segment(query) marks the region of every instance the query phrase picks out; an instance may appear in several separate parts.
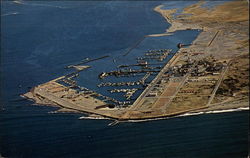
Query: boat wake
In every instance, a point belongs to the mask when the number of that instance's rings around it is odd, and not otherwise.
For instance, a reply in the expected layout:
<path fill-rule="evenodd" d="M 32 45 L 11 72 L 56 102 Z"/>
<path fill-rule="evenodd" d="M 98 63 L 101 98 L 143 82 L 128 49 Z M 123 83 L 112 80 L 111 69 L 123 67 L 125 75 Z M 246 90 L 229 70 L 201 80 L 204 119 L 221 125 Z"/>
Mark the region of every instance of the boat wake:
<path fill-rule="evenodd" d="M 13 15 L 18 15 L 20 13 L 16 12 L 9 12 L 11 13 L 2 14 L 1 17 Z"/>
<path fill-rule="evenodd" d="M 45 7 L 50 7 L 62 9 L 68 9 L 68 7 L 59 6 L 55 5 L 44 4 L 32 3 L 28 3 L 24 1 L 20 0 L 16 0 L 12 2 L 14 3 L 24 5 L 36 6 Z"/>

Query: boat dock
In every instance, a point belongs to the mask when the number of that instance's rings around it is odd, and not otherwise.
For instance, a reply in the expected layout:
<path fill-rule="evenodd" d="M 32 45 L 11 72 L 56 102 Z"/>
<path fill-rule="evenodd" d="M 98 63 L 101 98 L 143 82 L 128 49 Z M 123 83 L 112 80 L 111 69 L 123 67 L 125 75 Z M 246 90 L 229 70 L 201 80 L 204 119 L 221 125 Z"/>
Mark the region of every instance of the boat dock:
<path fill-rule="evenodd" d="M 131 88 L 126 87 L 111 89 L 107 91 L 111 93 L 123 93 L 122 96 L 126 101 L 117 100 L 111 97 L 103 95 L 87 88 L 79 86 L 75 80 L 75 78 L 79 76 L 80 71 L 76 71 L 59 78 L 38 86 L 34 88 L 34 90 L 24 95 L 29 98 L 33 98 L 39 100 L 45 98 L 54 104 L 67 108 L 111 118 L 119 120 L 142 119 L 171 116 L 192 110 L 197 109 L 205 108 L 207 99 L 212 94 L 202 93 L 197 98 L 197 106 L 187 107 L 180 110 L 176 104 L 180 104 L 181 97 L 183 104 L 187 104 L 184 98 L 188 95 L 196 94 L 199 91 L 194 89 L 189 89 L 190 84 L 196 84 L 201 81 L 193 82 L 192 77 L 211 75 L 207 80 L 218 80 L 216 73 L 221 74 L 222 69 L 223 67 L 221 63 L 212 64 L 213 59 L 207 59 L 196 61 L 186 58 L 186 54 L 178 52 L 174 55 L 169 62 L 164 65 L 156 67 L 150 67 L 150 61 L 142 61 L 138 64 L 133 64 L 124 66 L 119 66 L 120 70 L 118 70 L 107 72 L 102 72 L 99 76 L 99 78 L 104 78 L 108 76 L 123 77 L 138 74 L 145 74 L 138 81 L 118 82 L 103 82 L 96 86 L 100 88 L 106 86 L 131 86 Z M 162 55 L 165 50 L 159 51 L 151 51 L 147 53 L 156 53 L 156 55 L 150 54 L 143 56 L 153 58 Z M 146 84 L 146 80 L 154 73 L 158 73 L 156 77 L 151 82 Z M 207 82 L 208 91 L 212 91 L 212 85 L 217 82 Z M 138 90 L 144 90 L 137 99 L 133 98 Z M 123 68 L 127 66 L 141 66 L 139 69 Z M 178 64 L 178 60 L 182 59 L 182 62 Z M 157 64 L 159 63 L 152 63 L 151 65 Z M 192 56 L 192 52 L 188 55 Z M 100 59 L 99 57 L 94 60 Z"/>

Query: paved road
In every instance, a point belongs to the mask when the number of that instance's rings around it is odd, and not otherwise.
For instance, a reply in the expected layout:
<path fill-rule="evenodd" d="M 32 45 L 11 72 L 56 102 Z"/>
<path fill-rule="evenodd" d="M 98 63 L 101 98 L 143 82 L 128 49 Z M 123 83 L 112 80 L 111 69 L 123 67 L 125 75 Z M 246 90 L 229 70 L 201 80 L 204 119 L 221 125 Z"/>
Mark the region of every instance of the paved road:
<path fill-rule="evenodd" d="M 62 107 L 69 109 L 77 110 L 80 111 L 90 113 L 96 114 L 104 116 L 116 118 L 116 117 L 117 116 L 113 115 L 112 111 L 99 110 L 95 110 L 92 102 L 86 100 L 84 101 L 84 105 L 80 105 L 72 103 L 57 96 L 53 95 L 53 94 L 46 91 L 40 88 L 35 88 L 34 93 L 43 97 L 56 103 Z M 93 109 L 89 108 L 92 107 L 93 107 Z"/>
<path fill-rule="evenodd" d="M 170 100 L 166 103 L 165 103 L 164 107 L 167 107 L 172 101 L 179 91 L 180 89 L 184 84 L 190 75 L 191 74 L 186 74 L 183 78 L 181 82 L 178 86 L 176 90 L 175 89 L 175 93 L 171 96 Z"/>
<path fill-rule="evenodd" d="M 172 56 L 172 58 L 164 67 L 158 74 L 152 82 L 151 80 L 151 82 L 142 93 L 133 104 L 131 107 L 131 111 L 133 108 L 133 110 L 137 109 L 138 104 L 139 105 L 138 103 L 146 96 L 147 96 L 154 86 L 159 80 L 162 76 L 168 69 L 176 59 L 178 59 L 179 54 L 177 52 L 173 58 Z"/>
<path fill-rule="evenodd" d="M 229 67 L 230 66 L 228 66 L 230 62 L 229 62 L 226 67 L 225 69 L 224 67 L 224 70 L 221 75 L 218 81 L 217 82 L 217 83 L 211 95 L 207 104 L 207 106 L 210 106 L 211 103 L 214 98 L 217 91 L 225 75 L 225 74 L 227 71 Z"/>

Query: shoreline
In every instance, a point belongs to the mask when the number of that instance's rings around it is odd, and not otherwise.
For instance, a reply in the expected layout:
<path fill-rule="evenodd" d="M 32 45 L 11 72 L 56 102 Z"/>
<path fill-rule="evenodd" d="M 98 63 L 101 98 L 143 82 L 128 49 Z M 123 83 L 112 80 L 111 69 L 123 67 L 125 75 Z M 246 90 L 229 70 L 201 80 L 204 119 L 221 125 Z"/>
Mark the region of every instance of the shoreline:
<path fill-rule="evenodd" d="M 90 116 L 86 117 L 80 117 L 79 119 L 83 118 L 92 119 L 108 119 L 115 120 L 119 122 L 129 122 L 134 121 L 138 122 L 164 119 L 201 114 L 223 112 L 231 112 L 241 110 L 249 110 L 248 103 L 250 102 L 241 95 L 242 92 L 235 96 L 228 95 L 220 97 L 216 91 L 225 85 L 220 82 L 225 80 L 225 78 L 231 74 L 227 72 L 228 68 L 232 67 L 231 61 L 237 55 L 241 60 L 242 52 L 234 48 L 240 46 L 235 43 L 232 44 L 233 52 L 229 54 L 230 50 L 226 50 L 229 48 L 224 47 L 224 43 L 230 43 L 228 36 L 232 25 L 230 22 L 224 21 L 215 25 L 212 18 L 209 19 L 210 23 L 203 19 L 203 20 L 196 17 L 189 17 L 178 19 L 173 19 L 172 14 L 176 12 L 176 9 L 168 10 L 162 10 L 161 5 L 154 8 L 155 11 L 161 14 L 168 22 L 171 26 L 164 33 L 151 35 L 146 36 L 156 36 L 154 37 L 169 35 L 180 30 L 190 30 L 201 29 L 202 31 L 193 42 L 191 46 L 184 48 L 180 48 L 179 50 L 172 59 L 179 59 L 173 63 L 169 61 L 155 78 L 130 107 L 121 109 L 116 108 L 111 110 L 106 108 L 99 110 L 95 108 L 104 104 L 101 100 L 95 99 L 94 97 L 82 98 L 86 103 L 85 108 L 69 99 L 61 99 L 65 95 L 77 96 L 77 93 L 72 89 L 68 89 L 64 86 L 57 83 L 58 78 L 38 86 L 29 92 L 23 95 L 24 97 L 33 99 L 38 104 L 49 104 L 61 107 L 57 112 L 80 112 Z M 225 67 L 219 74 L 220 76 L 215 77 L 216 81 L 214 85 L 215 87 L 211 93 L 205 95 L 207 103 L 203 103 L 202 96 L 196 96 L 188 95 L 189 99 L 193 97 L 199 100 L 193 100 L 191 105 L 186 106 L 183 101 L 179 102 L 185 106 L 181 109 L 174 104 L 171 98 L 175 98 L 177 94 L 179 94 L 180 89 L 186 86 L 188 75 L 182 77 L 180 82 L 175 83 L 171 81 L 167 84 L 171 84 L 175 85 L 174 90 L 170 96 L 170 99 L 165 99 L 164 105 L 162 103 L 163 99 L 157 96 L 156 98 L 158 98 L 151 107 L 147 109 L 146 101 L 145 97 L 148 95 L 152 88 L 159 80 L 169 67 L 173 67 L 185 59 L 187 55 L 182 53 L 187 51 L 189 55 L 195 52 L 203 52 L 204 55 L 200 55 L 196 57 L 189 57 L 196 60 L 196 58 L 201 60 L 212 55 L 219 61 L 223 60 L 227 63 Z M 221 13 L 221 6 L 228 6 L 226 2 L 220 6 L 216 6 L 215 13 L 213 14 L 217 15 L 217 12 Z M 54 95 L 53 87 L 56 89 L 61 89 L 65 94 Z M 194 11 L 191 5 L 183 10 L 187 14 L 190 10 L 195 13 L 196 9 Z M 175 108 L 169 110 L 161 110 L 164 108 L 169 107 L 170 104 Z M 194 7 L 195 9 L 199 8 L 202 3 L 198 2 Z M 165 87 L 163 95 L 168 93 Z M 245 26 L 245 24 L 241 24 L 241 28 Z M 233 38 L 238 40 L 235 34 Z M 237 99 L 238 98 L 239 102 L 234 103 Z M 52 87 L 51 91 L 47 90 Z M 226 8 L 222 7 L 222 11 Z M 217 41 L 218 37 L 221 41 Z M 230 101 L 222 101 L 226 99 Z M 188 97 L 184 95 L 183 98 Z"/>
<path fill-rule="evenodd" d="M 196 25 L 198 24 L 184 24 L 180 22 L 174 20 L 176 19 L 173 19 L 172 14 L 173 14 L 178 10 L 174 9 L 168 10 L 160 9 L 165 5 L 159 5 L 154 8 L 154 11 L 160 14 L 170 25 L 170 27 L 166 29 L 166 32 L 164 33 L 169 34 L 176 32 L 174 31 L 187 30 L 195 30 L 195 29 L 199 30 L 203 30 L 205 28 L 201 28 L 203 27 Z"/>
<path fill-rule="evenodd" d="M 163 120 L 182 117 L 194 116 L 198 115 L 211 114 L 226 113 L 231 112 L 249 111 L 249 107 L 240 107 L 238 108 L 231 109 L 219 110 L 210 111 L 198 112 L 192 112 L 179 115 L 171 117 L 159 118 L 152 119 L 136 120 L 130 120 L 126 122 L 145 122 L 152 121 Z"/>
<path fill-rule="evenodd" d="M 211 28 L 199 25 L 199 23 L 182 23 L 178 20 L 173 18 L 172 15 L 172 14 L 176 13 L 177 10 L 175 9 L 168 10 L 160 9 L 165 5 L 159 5 L 154 8 L 154 11 L 159 12 L 157 13 L 161 14 L 170 25 L 170 27 L 166 30 L 165 34 L 172 33 L 176 32 L 174 31 L 187 30 L 193 30 L 197 29 L 202 30 L 202 31 L 193 42 L 193 43 L 197 43 L 199 42 L 199 38 L 202 37 L 202 33 L 209 31 Z M 218 106 L 210 107 L 206 109 L 199 110 L 191 112 L 190 113 L 190 114 L 197 113 L 204 114 L 209 113 L 213 113 L 213 111 L 224 112 L 224 111 L 227 112 L 239 111 L 236 109 L 242 109 L 249 110 L 249 100 L 247 99 L 248 100 L 244 102 L 244 100 L 239 106 L 239 104 L 235 106 L 231 107 L 226 107 L 225 105 L 231 104 L 229 103 L 223 103 Z M 203 4 L 207 2 L 203 1 L 205 2 L 200 1 L 202 2 L 198 2 L 195 7 L 199 7 Z M 218 5 L 220 6 L 215 6 L 213 7 L 218 7 L 223 6 L 223 5 L 228 2 L 223 2 L 225 3 Z M 189 115 L 189 113 L 187 113 L 183 115 L 185 116 L 186 114 Z M 231 3 L 234 2 L 233 0 Z M 184 13 L 186 12 L 184 11 L 183 11 Z M 218 33 L 219 32 L 215 33 L 218 34 Z M 184 10 L 186 9 L 185 7 Z"/>
<path fill-rule="evenodd" d="M 175 118 L 184 117 L 200 115 L 209 114 L 217 114 L 233 112 L 249 111 L 249 107 L 239 107 L 237 108 L 216 110 L 196 112 L 189 112 L 184 114 L 176 115 L 178 116 L 169 117 L 155 118 L 144 119 L 138 120 L 131 120 L 121 121 L 108 118 L 95 116 L 82 116 L 77 119 L 84 120 L 107 120 L 114 121 L 118 123 L 131 123 L 146 122 L 150 121 L 165 120 Z"/>

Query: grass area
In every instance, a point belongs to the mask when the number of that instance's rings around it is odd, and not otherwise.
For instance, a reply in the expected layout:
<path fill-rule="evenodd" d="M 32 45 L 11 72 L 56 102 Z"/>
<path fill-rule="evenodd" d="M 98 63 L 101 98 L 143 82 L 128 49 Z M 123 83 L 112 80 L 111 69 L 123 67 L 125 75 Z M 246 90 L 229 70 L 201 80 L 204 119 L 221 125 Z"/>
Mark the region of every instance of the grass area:
<path fill-rule="evenodd" d="M 170 104 L 166 110 L 167 113 L 174 113 L 179 111 L 192 110 L 192 109 L 204 107 L 207 103 L 208 99 L 208 97 L 200 97 L 196 96 L 190 97 L 187 96 L 183 97 L 176 97 Z"/>
<path fill-rule="evenodd" d="M 246 1 L 241 1 L 225 2 L 224 4 L 216 6 L 211 10 L 207 8 L 199 7 L 204 3 L 206 2 L 202 1 L 188 7 L 183 10 L 183 14 L 192 14 L 192 16 L 189 16 L 185 18 L 188 19 L 192 21 L 193 22 L 200 22 L 206 24 L 213 22 L 218 22 L 222 23 L 227 22 L 233 22 L 248 21 L 249 17 L 248 2 Z"/>
<path fill-rule="evenodd" d="M 213 103 L 218 103 L 229 99 L 233 99 L 239 97 L 245 96 L 249 96 L 249 55 L 247 54 L 248 55 L 243 55 L 234 59 L 233 60 L 230 66 L 228 71 L 223 79 L 222 83 L 218 89 L 218 91 L 216 92 L 215 101 L 214 99 Z"/>

